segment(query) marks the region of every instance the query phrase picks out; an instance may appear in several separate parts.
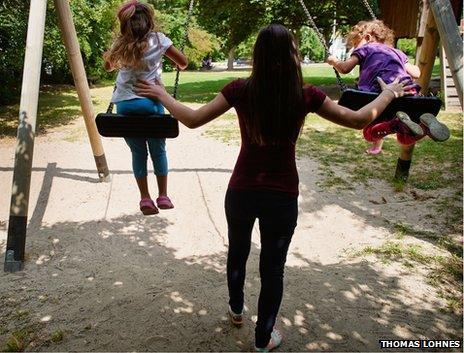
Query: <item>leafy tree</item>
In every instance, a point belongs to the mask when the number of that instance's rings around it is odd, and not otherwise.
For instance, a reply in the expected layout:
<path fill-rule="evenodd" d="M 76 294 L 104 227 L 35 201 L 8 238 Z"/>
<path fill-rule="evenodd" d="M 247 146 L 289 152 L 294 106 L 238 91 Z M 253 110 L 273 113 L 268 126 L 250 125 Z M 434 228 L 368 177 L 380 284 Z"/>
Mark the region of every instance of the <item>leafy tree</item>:
<path fill-rule="evenodd" d="M 257 33 L 253 33 L 255 34 L 250 35 L 247 39 L 238 45 L 235 53 L 238 58 L 252 59 L 253 50 L 253 47 L 257 37 Z"/>
<path fill-rule="evenodd" d="M 200 27 L 197 23 L 196 17 L 191 17 L 188 33 L 188 39 L 184 51 L 189 60 L 189 69 L 195 69 L 199 67 L 203 58 L 207 55 L 218 50 L 220 44 L 217 38 Z M 160 0 L 155 6 L 156 21 L 158 28 L 169 37 L 177 48 L 180 48 L 185 35 L 185 23 L 187 16 L 187 5 L 180 2 L 178 7 L 170 7 L 169 12 Z M 173 66 L 169 60 L 165 60 L 163 68 L 167 71 L 173 70 Z"/>
<path fill-rule="evenodd" d="M 108 76 L 103 67 L 103 61 L 102 56 L 112 38 L 112 29 L 114 28 L 116 21 L 115 15 L 116 7 L 120 4 L 121 0 L 74 0 L 69 3 L 73 14 L 74 22 L 83 59 L 87 74 L 90 79 L 96 79 Z M 50 82 L 59 82 L 72 83 L 72 75 L 69 68 L 65 48 L 61 39 L 61 34 L 58 25 L 57 13 L 54 10 L 53 2 L 49 1 L 48 6 L 43 56 L 45 62 L 52 66 L 51 75 L 43 77 Z"/>
<path fill-rule="evenodd" d="M 302 56 L 308 56 L 312 61 L 319 62 L 323 61 L 325 58 L 325 51 L 323 47 L 313 29 L 307 27 L 303 27 L 301 31 L 300 44 L 300 52 Z"/>
<path fill-rule="evenodd" d="M 401 50 L 407 55 L 410 57 L 414 57 L 416 52 L 416 40 L 414 39 L 408 39 L 402 38 L 397 41 L 397 48 Z"/>
<path fill-rule="evenodd" d="M 232 70 L 233 66 L 234 52 L 236 47 L 258 29 L 264 23 L 266 7 L 265 6 L 265 1 L 251 0 L 236 0 L 232 1 L 214 0 L 200 0 L 199 5 L 198 20 L 201 25 L 210 32 L 221 38 L 224 52 L 229 55 L 229 61 L 228 68 Z"/>
<path fill-rule="evenodd" d="M 29 2 L 21 0 L 0 0 L 0 76 L 2 80 L 0 87 L 0 105 L 18 96 L 22 77 L 29 9 Z M 89 77 L 99 78 L 107 75 L 103 69 L 102 60 L 102 55 L 110 40 L 112 31 L 115 21 L 114 10 L 121 0 L 72 0 L 70 4 L 85 66 Z M 53 2 L 49 1 L 47 7 L 47 15 L 44 39 L 43 59 L 45 66 L 52 70 L 47 70 L 50 75 L 42 75 L 43 80 L 50 82 L 57 82 L 72 83 L 72 78 L 57 22 L 57 17 L 54 9 Z"/>
<path fill-rule="evenodd" d="M 22 66 L 24 53 L 24 49 L 26 39 L 28 6 L 27 2 L 20 0 L 0 0 L 0 75 L 2 83 L 0 86 L 0 104 L 4 104 L 19 95 L 19 88 L 21 80 Z"/>

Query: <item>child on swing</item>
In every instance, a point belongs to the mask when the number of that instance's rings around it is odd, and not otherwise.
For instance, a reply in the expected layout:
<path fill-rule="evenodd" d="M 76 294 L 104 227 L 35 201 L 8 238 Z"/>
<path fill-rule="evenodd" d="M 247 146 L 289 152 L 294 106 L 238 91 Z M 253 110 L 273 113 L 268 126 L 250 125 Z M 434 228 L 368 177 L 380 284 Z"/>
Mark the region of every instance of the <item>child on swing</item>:
<path fill-rule="evenodd" d="M 115 89 L 111 101 L 117 105 L 117 114 L 132 115 L 164 114 L 164 108 L 160 103 L 137 95 L 134 91 L 134 84 L 141 79 L 151 82 L 160 81 L 162 69 L 162 59 L 164 54 L 170 59 L 181 69 L 185 69 L 188 63 L 186 57 L 172 45 L 172 41 L 162 33 L 155 31 L 154 16 L 154 10 L 150 5 L 135 0 L 124 3 L 120 8 L 117 14 L 120 24 L 120 31 L 111 48 L 104 54 L 105 68 L 110 71 L 119 69 Z M 158 209 L 170 209 L 174 207 L 170 199 L 167 195 L 167 184 L 168 166 L 165 145 L 165 139 L 145 138 L 124 138 L 132 153 L 132 168 L 140 193 L 141 200 L 139 204 L 141 212 L 145 215 L 158 214 Z M 159 195 L 156 200 L 157 208 L 149 193 L 147 178 L 147 165 L 148 151 L 152 160 L 157 181 Z"/>
<path fill-rule="evenodd" d="M 394 47 L 394 32 L 379 20 L 362 21 L 353 27 L 348 36 L 348 41 L 354 48 L 351 57 L 343 62 L 330 55 L 327 62 L 340 72 L 345 74 L 351 72 L 356 65 L 360 65 L 360 73 L 358 89 L 362 91 L 381 92 L 377 79 L 378 76 L 388 83 L 392 82 L 396 77 L 400 77 L 401 82 L 405 83 L 409 94 L 417 95 L 421 87 L 412 80 L 420 77 L 420 68 L 408 62 L 408 57 L 401 51 Z M 432 114 L 425 114 L 420 117 L 421 123 L 420 125 L 412 121 L 406 113 L 398 112 L 395 117 L 388 121 L 375 121 L 364 128 L 363 133 L 366 140 L 373 143 L 373 146 L 366 151 L 369 154 L 377 154 L 381 152 L 382 140 L 386 135 L 396 133 L 398 142 L 403 146 L 409 146 L 414 145 L 416 141 L 428 135 L 435 141 L 446 141 L 450 135 L 448 128 L 437 120 Z"/>

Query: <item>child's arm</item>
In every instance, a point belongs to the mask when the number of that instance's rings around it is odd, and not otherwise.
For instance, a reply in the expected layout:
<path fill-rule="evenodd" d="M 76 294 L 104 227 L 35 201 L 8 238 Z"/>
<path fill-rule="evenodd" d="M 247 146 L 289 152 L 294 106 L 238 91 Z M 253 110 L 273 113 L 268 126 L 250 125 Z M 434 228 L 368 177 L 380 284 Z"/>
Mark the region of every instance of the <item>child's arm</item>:
<path fill-rule="evenodd" d="M 407 72 L 413 79 L 417 79 L 420 77 L 421 73 L 420 69 L 418 66 L 411 64 L 408 62 L 406 63 L 405 64 L 405 68 Z"/>
<path fill-rule="evenodd" d="M 155 84 L 151 84 L 146 81 L 140 81 L 135 85 L 137 94 L 161 102 L 172 115 L 176 119 L 188 127 L 193 129 L 201 126 L 209 122 L 218 117 L 230 109 L 230 105 L 222 94 L 221 92 L 210 102 L 197 109 L 192 109 L 177 101 L 167 93 L 164 87 L 158 82 Z"/>
<path fill-rule="evenodd" d="M 334 56 L 329 56 L 327 59 L 327 63 L 328 63 L 332 66 L 339 72 L 343 74 L 347 74 L 353 70 L 355 66 L 359 64 L 359 58 L 355 55 L 351 55 L 350 58 L 345 61 L 341 61 L 337 58 Z"/>
<path fill-rule="evenodd" d="M 178 66 L 180 70 L 184 70 L 187 68 L 188 64 L 188 60 L 184 54 L 182 52 L 172 45 L 166 50 L 165 54 L 169 59 Z"/>

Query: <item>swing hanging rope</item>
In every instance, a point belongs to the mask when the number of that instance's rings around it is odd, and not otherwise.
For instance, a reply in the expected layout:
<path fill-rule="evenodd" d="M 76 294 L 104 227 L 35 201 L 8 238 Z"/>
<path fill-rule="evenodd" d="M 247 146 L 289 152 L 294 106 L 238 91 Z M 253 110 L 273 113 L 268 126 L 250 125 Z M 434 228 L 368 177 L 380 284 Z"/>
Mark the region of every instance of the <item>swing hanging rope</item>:
<path fill-rule="evenodd" d="M 181 43 L 180 50 L 183 54 L 188 38 L 188 33 L 192 15 L 194 6 L 194 0 L 191 0 L 190 3 L 188 12 L 185 24 L 184 25 L 184 35 Z M 179 84 L 180 70 L 181 69 L 177 68 L 175 81 L 173 93 L 173 97 L 176 98 Z M 107 110 L 107 114 L 111 114 L 114 108 L 114 103 L 110 102 L 110 103 Z M 113 89 L 116 90 L 116 84 Z"/>
<path fill-rule="evenodd" d="M 363 3 L 365 7 L 369 13 L 372 19 L 373 20 L 377 20 L 377 18 L 372 8 L 367 0 L 362 0 Z"/>
<path fill-rule="evenodd" d="M 299 0 L 300 3 L 305 13 L 309 23 L 315 32 L 319 40 L 325 49 L 325 54 L 327 58 L 329 52 L 329 48 L 326 42 L 324 37 L 317 26 L 305 4 L 303 0 Z M 333 68 L 336 76 L 337 82 L 342 92 L 346 90 L 347 88 L 346 84 L 343 81 L 338 71 L 334 68 Z M 368 0 L 362 0 L 365 7 L 371 16 L 372 20 L 376 20 L 377 18 L 370 5 Z"/>
<path fill-rule="evenodd" d="M 135 115 L 129 115 L 113 114 L 114 103 L 110 102 L 107 112 L 98 114 L 95 120 L 99 132 L 102 136 L 111 137 L 136 137 L 171 138 L 178 137 L 179 131 L 178 121 L 169 114 Z M 184 35 L 181 42 L 180 51 L 184 51 L 188 38 L 188 32 L 195 1 L 191 0 L 187 16 L 184 27 Z M 178 66 L 176 76 L 173 93 L 173 97 L 176 98 L 179 82 L 180 69 Z"/>
<path fill-rule="evenodd" d="M 325 50 L 325 56 L 327 57 L 329 53 L 329 48 L 322 34 L 313 19 L 303 0 L 299 0 L 300 3 L 307 17 L 308 21 L 310 25 L 313 29 L 318 37 L 319 40 L 323 46 Z M 337 82 L 342 92 L 346 90 L 347 88 L 346 84 L 343 81 L 338 71 L 334 68 L 333 68 L 336 76 Z"/>
<path fill-rule="evenodd" d="M 191 19 L 193 11 L 194 5 L 194 0 L 191 0 L 190 3 L 188 12 L 185 24 L 184 25 L 184 35 L 181 43 L 180 50 L 183 54 L 188 38 L 188 33 Z M 173 93 L 173 98 L 177 98 L 177 94 L 179 82 L 180 70 L 178 67 L 177 69 L 175 81 Z"/>

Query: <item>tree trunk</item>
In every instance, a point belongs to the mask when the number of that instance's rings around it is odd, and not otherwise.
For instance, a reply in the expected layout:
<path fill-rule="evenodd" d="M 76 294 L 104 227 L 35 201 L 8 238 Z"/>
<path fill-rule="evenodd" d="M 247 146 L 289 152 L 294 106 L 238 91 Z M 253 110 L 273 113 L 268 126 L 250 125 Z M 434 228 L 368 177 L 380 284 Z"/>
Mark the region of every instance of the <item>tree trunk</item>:
<path fill-rule="evenodd" d="M 229 71 L 233 71 L 234 67 L 234 61 L 235 51 L 235 47 L 233 47 L 229 50 L 228 59 L 227 70 Z"/>

